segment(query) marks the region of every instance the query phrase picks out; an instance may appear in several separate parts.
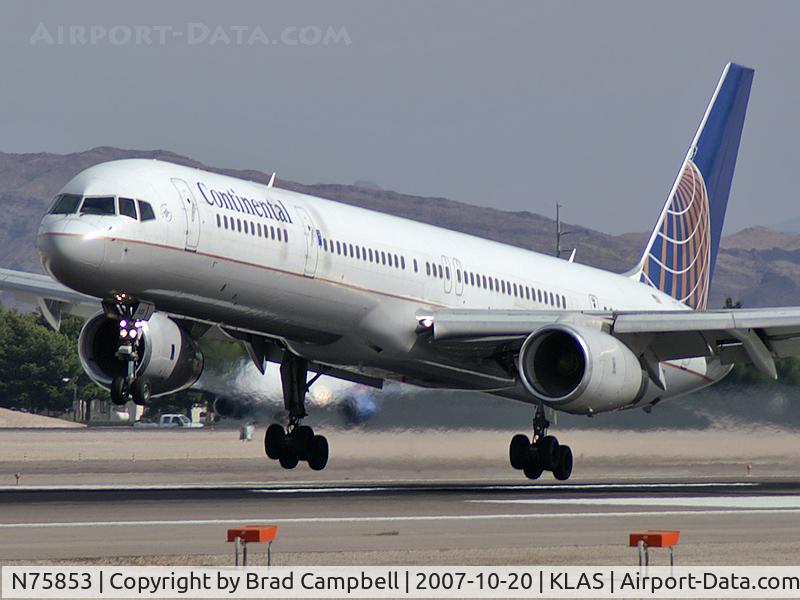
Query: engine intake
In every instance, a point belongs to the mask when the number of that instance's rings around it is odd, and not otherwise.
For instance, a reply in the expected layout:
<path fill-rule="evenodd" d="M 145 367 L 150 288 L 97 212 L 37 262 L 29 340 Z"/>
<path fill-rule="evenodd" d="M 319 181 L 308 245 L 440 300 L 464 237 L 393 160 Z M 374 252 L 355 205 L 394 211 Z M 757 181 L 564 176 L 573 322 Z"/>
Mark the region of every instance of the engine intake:
<path fill-rule="evenodd" d="M 588 414 L 618 409 L 636 402 L 644 393 L 648 381 L 637 358 L 627 346 L 615 337 L 596 329 L 559 323 L 543 327 L 531 334 L 524 342 L 518 357 L 518 371 L 523 385 L 533 396 L 546 404 L 567 412 L 578 414 Z"/>
<path fill-rule="evenodd" d="M 137 370 L 137 377 L 146 377 L 150 381 L 153 396 L 165 395 L 186 389 L 196 382 L 203 370 L 204 358 L 195 341 L 174 321 L 165 315 L 155 312 L 142 328 L 142 336 L 139 342 L 141 357 Z M 126 375 L 126 363 L 117 359 L 115 355 L 119 340 L 119 322 L 109 318 L 103 313 L 98 313 L 85 323 L 79 336 L 78 349 L 82 367 L 92 380 L 108 390 L 114 377 Z"/>

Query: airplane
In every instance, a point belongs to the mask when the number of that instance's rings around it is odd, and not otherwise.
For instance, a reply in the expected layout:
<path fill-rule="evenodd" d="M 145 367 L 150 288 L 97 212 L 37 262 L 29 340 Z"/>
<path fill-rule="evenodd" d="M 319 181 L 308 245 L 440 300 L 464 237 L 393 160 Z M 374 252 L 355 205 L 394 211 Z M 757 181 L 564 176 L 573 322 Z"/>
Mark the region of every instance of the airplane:
<path fill-rule="evenodd" d="M 736 363 L 750 363 L 774 379 L 776 358 L 800 354 L 800 308 L 709 310 L 707 306 L 754 70 L 730 62 L 724 69 L 636 267 L 619 274 L 441 228 L 275 187 L 274 175 L 267 185 L 156 160 L 132 159 L 97 164 L 78 174 L 61 189 L 38 229 L 37 246 L 47 276 L 0 270 L 0 289 L 35 298 L 46 319 L 56 328 L 64 311 L 88 316 L 78 343 L 83 369 L 119 403 L 147 404 L 151 397 L 186 389 L 199 378 L 204 364 L 196 342 L 202 335 L 224 335 L 243 344 L 259 371 L 269 362 L 279 363 L 287 425 L 273 423 L 266 429 L 265 454 L 288 470 L 304 461 L 315 471 L 327 466 L 328 440 L 305 424 L 306 394 L 321 374 L 378 388 L 386 379 L 429 388 L 481 391 L 533 405 L 532 433 L 514 435 L 509 445 L 509 464 L 532 480 L 549 470 L 557 480 L 568 480 L 573 470 L 573 451 L 548 432 L 553 410 L 586 416 L 637 407 L 649 410 L 659 402 L 706 387 L 722 379 Z"/>

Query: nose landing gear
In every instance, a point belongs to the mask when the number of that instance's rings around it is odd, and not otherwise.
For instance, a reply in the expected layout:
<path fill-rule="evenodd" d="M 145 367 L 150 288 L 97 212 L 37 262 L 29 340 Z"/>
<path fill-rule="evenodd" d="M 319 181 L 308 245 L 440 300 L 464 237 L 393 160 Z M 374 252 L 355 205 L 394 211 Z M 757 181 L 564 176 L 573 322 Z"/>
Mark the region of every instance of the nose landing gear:
<path fill-rule="evenodd" d="M 277 460 L 284 469 L 294 469 L 300 461 L 306 461 L 311 469 L 318 471 L 324 469 L 328 462 L 329 448 L 327 440 L 324 436 L 316 435 L 310 426 L 302 425 L 302 420 L 307 414 L 305 408 L 305 399 L 307 391 L 319 376 L 319 374 L 307 382 L 308 364 L 306 360 L 291 354 L 287 351 L 284 356 L 280 369 L 285 407 L 289 414 L 289 423 L 287 429 L 275 422 L 267 428 L 264 441 L 265 453 L 270 459 Z"/>
<path fill-rule="evenodd" d="M 527 478 L 537 480 L 545 470 L 550 470 L 556 479 L 563 481 L 569 479 L 573 466 L 573 456 L 570 446 L 560 445 L 556 437 L 546 434 L 550 423 L 546 418 L 543 406 L 539 404 L 536 410 L 533 422 L 533 436 L 532 440 L 523 434 L 517 434 L 512 438 L 509 448 L 509 457 L 512 468 L 523 471 Z"/>
<path fill-rule="evenodd" d="M 152 315 L 153 309 L 152 305 L 141 304 L 122 293 L 116 295 L 113 301 L 106 301 L 102 304 L 107 315 L 118 320 L 119 324 L 119 338 L 115 357 L 124 364 L 124 375 L 118 375 L 113 378 L 110 389 L 112 402 L 116 405 L 123 405 L 132 399 L 136 404 L 144 406 L 148 404 L 152 393 L 151 385 L 148 379 L 137 374 L 143 348 L 143 341 L 142 330 L 147 319 Z"/>

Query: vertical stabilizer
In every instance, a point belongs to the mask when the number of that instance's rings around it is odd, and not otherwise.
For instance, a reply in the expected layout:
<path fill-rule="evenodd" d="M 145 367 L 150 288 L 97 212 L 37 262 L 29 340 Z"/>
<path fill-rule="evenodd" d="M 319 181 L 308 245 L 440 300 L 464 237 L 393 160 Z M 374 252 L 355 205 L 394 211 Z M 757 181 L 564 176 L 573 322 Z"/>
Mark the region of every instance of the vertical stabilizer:
<path fill-rule="evenodd" d="M 719 246 L 754 70 L 730 62 L 725 68 L 667 199 L 638 266 L 630 275 L 668 294 L 696 310 L 706 310 L 709 289 Z"/>

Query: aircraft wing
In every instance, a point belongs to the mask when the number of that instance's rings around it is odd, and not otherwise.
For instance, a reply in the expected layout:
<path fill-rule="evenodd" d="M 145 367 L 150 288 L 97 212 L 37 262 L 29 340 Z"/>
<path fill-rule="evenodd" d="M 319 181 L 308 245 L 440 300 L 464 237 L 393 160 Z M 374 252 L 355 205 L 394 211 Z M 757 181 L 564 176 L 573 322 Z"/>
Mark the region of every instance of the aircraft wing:
<path fill-rule="evenodd" d="M 62 312 L 87 317 L 96 312 L 100 309 L 100 303 L 98 299 L 75 292 L 46 275 L 36 274 L 0 268 L 0 291 L 11 293 L 14 297 L 23 302 L 29 302 L 38 305 L 48 323 L 55 329 L 59 329 Z"/>
<path fill-rule="evenodd" d="M 490 352 L 500 352 L 520 346 L 525 338 L 540 327 L 559 322 L 590 326 L 604 331 L 620 339 L 646 362 L 672 360 L 682 358 L 717 356 L 722 364 L 751 363 L 768 376 L 776 378 L 774 359 L 800 355 L 800 306 L 787 308 L 731 309 L 704 311 L 631 311 L 605 312 L 497 310 L 438 310 L 418 317 L 418 331 L 430 334 L 433 343 L 454 349 Z"/>

